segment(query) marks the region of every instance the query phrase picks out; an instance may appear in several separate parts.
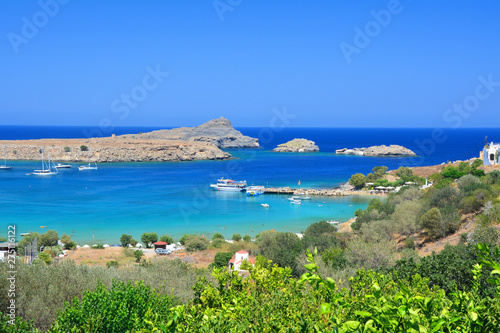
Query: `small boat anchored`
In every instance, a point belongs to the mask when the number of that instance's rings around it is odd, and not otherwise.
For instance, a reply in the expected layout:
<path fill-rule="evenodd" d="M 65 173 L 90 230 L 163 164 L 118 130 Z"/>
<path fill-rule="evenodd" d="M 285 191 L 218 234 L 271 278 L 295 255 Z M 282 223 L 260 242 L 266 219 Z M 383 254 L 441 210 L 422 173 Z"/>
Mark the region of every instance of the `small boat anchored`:
<path fill-rule="evenodd" d="M 269 204 L 265 203 L 262 203 L 261 206 L 265 208 L 269 208 L 270 207 Z"/>
<path fill-rule="evenodd" d="M 4 171 L 8 170 L 12 170 L 14 168 L 10 166 L 7 166 L 6 161 L 6 145 L 4 145 L 4 165 L 0 165 L 0 170 L 4 170 Z"/>
<path fill-rule="evenodd" d="M 44 157 L 44 151 L 42 147 L 41 151 L 42 157 L 42 169 L 40 170 L 35 170 L 31 173 L 27 175 L 46 176 L 52 176 L 58 174 L 58 172 L 54 165 L 53 161 L 48 156 L 48 160 L 49 161 L 45 162 Z"/>
<path fill-rule="evenodd" d="M 55 168 L 58 169 L 67 169 L 73 167 L 70 165 L 58 163 L 59 164 L 55 165 Z"/>
<path fill-rule="evenodd" d="M 88 165 L 83 165 L 79 167 L 80 172 L 81 171 L 90 170 L 97 170 L 97 165 L 95 161 L 93 166 L 90 162 L 90 153 L 89 151 L 88 158 Z"/>

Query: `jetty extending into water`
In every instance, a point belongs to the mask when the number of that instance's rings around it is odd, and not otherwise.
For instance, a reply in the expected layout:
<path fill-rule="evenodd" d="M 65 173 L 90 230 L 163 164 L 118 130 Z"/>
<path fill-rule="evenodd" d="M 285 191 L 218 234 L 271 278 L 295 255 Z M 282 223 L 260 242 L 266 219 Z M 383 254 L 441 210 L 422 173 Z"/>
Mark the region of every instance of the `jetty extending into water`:
<path fill-rule="evenodd" d="M 301 189 L 286 187 L 272 187 L 270 188 L 265 188 L 263 193 L 270 194 L 275 194 L 296 195 L 307 194 L 315 196 L 347 196 L 355 194 L 359 194 L 356 192 L 343 190 L 334 188 L 332 189 Z"/>

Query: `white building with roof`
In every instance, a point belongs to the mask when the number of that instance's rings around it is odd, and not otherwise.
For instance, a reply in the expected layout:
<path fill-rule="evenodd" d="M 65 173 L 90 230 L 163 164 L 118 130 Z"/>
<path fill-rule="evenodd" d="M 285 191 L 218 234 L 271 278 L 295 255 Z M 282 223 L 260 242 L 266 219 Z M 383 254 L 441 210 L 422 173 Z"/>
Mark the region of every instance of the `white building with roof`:
<path fill-rule="evenodd" d="M 241 271 L 240 267 L 243 262 L 245 260 L 252 264 L 253 267 L 255 264 L 255 258 L 251 258 L 249 257 L 249 253 L 245 251 L 239 251 L 235 253 L 235 255 L 230 259 L 229 264 L 229 269 L 235 270 L 237 271 Z"/>
<path fill-rule="evenodd" d="M 500 164 L 499 161 L 500 143 L 495 143 L 491 142 L 490 144 L 485 146 L 483 149 L 482 153 L 483 161 L 483 165 L 496 165 Z"/>

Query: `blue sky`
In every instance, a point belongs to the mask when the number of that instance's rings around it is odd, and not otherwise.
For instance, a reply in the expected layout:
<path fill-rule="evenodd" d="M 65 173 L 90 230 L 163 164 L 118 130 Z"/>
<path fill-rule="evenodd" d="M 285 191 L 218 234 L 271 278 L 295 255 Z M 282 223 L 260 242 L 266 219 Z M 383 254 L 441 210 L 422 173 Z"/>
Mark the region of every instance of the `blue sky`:
<path fill-rule="evenodd" d="M 497 127 L 500 108 L 500 2 L 491 0 L 478 2 L 468 1 L 443 2 L 419 0 L 383 1 L 265 1 L 261 0 L 155 1 L 3 0 L 0 6 L 1 100 L 1 125 L 192 126 L 223 115 L 237 126 L 269 126 L 277 110 L 294 115 L 288 125 L 294 127 Z"/>

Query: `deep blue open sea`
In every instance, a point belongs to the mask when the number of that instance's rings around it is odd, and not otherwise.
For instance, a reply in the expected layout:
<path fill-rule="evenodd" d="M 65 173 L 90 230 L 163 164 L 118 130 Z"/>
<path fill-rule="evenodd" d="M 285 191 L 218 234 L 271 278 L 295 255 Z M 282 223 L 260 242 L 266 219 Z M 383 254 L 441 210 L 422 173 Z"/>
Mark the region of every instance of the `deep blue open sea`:
<path fill-rule="evenodd" d="M 355 172 L 369 173 L 374 166 L 383 165 L 393 169 L 403 166 L 433 165 L 448 161 L 463 160 L 478 156 L 487 135 L 490 141 L 500 141 L 500 129 L 450 129 L 440 133 L 433 129 L 304 128 L 238 128 L 243 134 L 259 138 L 263 149 L 227 149 L 236 159 L 228 161 L 211 161 L 156 163 L 122 163 L 100 164 L 97 171 L 81 172 L 76 168 L 61 170 L 57 176 L 46 178 L 25 176 L 40 164 L 33 161 L 7 161 L 15 170 L 0 173 L 0 236 L 6 236 L 8 224 L 16 224 L 18 233 L 33 231 L 43 232 L 50 229 L 69 234 L 81 245 L 99 243 L 117 244 L 122 233 L 130 233 L 138 240 L 143 232 L 167 233 L 178 239 L 184 233 L 212 235 L 216 230 L 229 237 L 236 232 L 253 236 L 262 231 L 271 229 L 296 232 L 303 231 L 311 223 L 325 219 L 347 221 L 357 208 L 365 208 L 370 197 L 331 198 L 317 197 L 298 206 L 290 204 L 285 195 L 264 195 L 257 197 L 246 197 L 244 193 L 223 193 L 211 190 L 209 184 L 224 176 L 257 185 L 298 187 L 299 179 L 301 188 L 317 188 L 334 187 L 346 181 Z M 23 139 L 84 137 L 82 130 L 93 130 L 87 127 L 0 126 L 0 140 Z M 334 155 L 335 150 L 341 148 L 364 147 L 381 144 L 398 144 L 414 150 L 420 157 L 410 158 L 384 158 Z M 271 148 L 294 138 L 305 138 L 315 141 L 320 148 L 320 153 L 272 153 Z M 114 134 L 146 132 L 160 128 L 146 127 L 122 127 L 115 129 Z M 264 209 L 260 203 L 268 203 L 270 208 Z"/>

